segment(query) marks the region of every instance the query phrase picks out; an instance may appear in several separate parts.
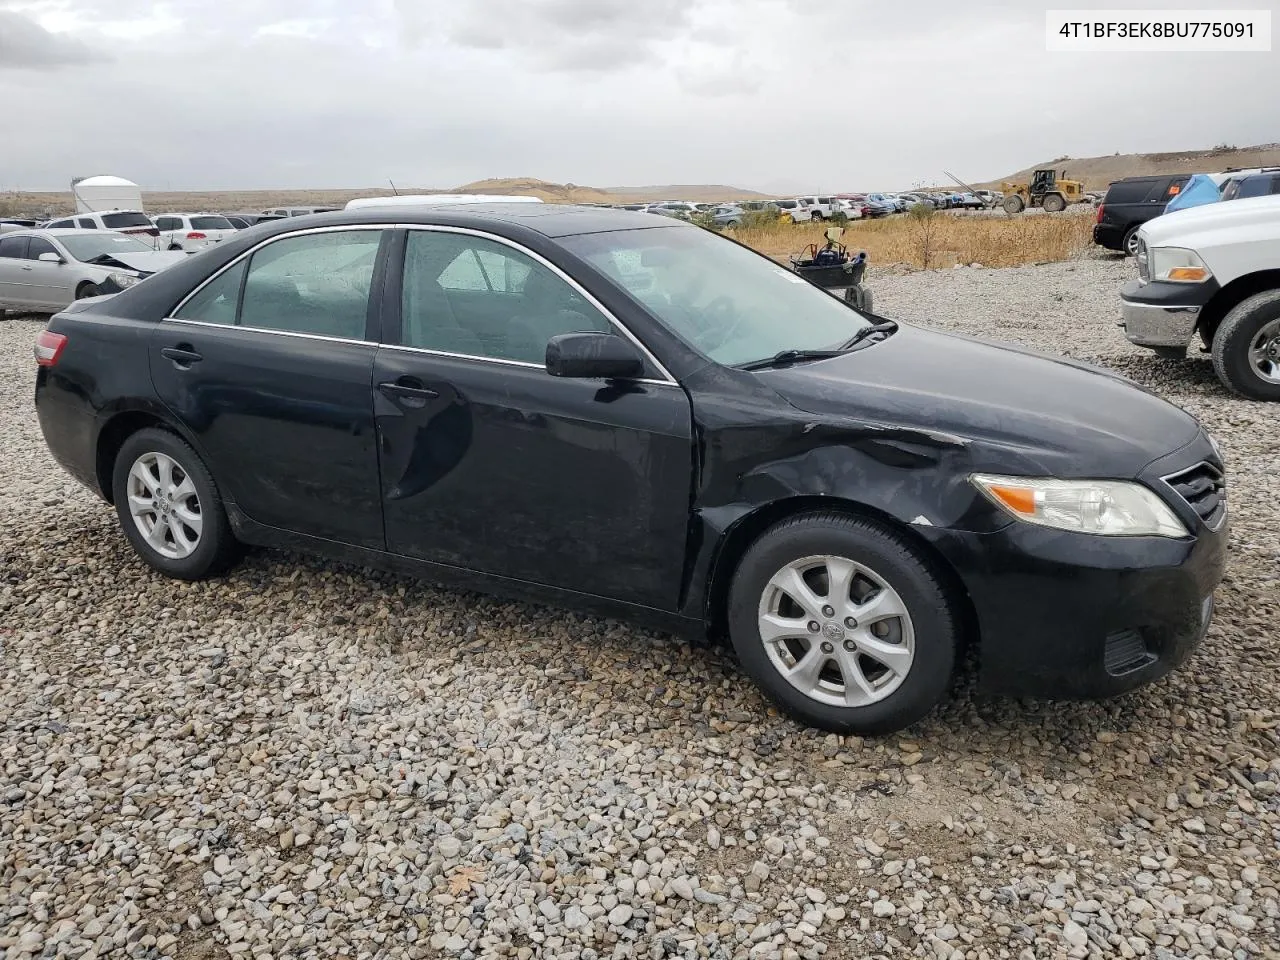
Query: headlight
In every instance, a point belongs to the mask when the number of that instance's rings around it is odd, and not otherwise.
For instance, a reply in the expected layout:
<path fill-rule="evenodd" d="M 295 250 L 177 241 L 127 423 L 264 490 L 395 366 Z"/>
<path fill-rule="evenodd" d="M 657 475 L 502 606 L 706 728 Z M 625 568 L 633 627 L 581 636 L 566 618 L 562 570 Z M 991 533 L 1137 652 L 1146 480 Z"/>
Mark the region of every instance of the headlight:
<path fill-rule="evenodd" d="M 1212 273 L 1197 254 L 1193 250 L 1173 247 L 1156 247 L 1149 250 L 1150 262 L 1150 274 L 1152 280 L 1184 283 L 1200 283 L 1211 279 Z"/>
<path fill-rule="evenodd" d="M 1135 256 L 1138 273 L 1141 282 L 1146 283 L 1151 280 L 1149 253 L 1144 239 L 1139 234 Z"/>
<path fill-rule="evenodd" d="M 139 282 L 139 277 L 130 274 L 120 273 L 114 273 L 109 276 L 109 280 L 121 289 L 127 288 Z"/>
<path fill-rule="evenodd" d="M 1102 480 L 1071 480 L 974 475 L 971 480 L 991 501 L 1018 520 L 1057 529 L 1107 536 L 1147 536 L 1183 537 L 1189 535 L 1188 529 L 1164 502 L 1150 489 L 1134 482 Z"/>

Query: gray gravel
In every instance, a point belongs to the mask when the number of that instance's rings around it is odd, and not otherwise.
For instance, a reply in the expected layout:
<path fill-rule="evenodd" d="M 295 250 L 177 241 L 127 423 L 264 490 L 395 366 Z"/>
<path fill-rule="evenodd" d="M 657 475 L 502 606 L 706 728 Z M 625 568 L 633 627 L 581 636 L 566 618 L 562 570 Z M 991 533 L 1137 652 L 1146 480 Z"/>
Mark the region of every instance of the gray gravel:
<path fill-rule="evenodd" d="M 1115 326 L 1117 287 L 1132 269 L 1117 260 L 1087 260 L 1032 268 L 872 275 L 880 311 L 1108 364 L 1190 409 L 1219 437 L 1229 462 L 1234 515 L 1230 566 L 1209 640 L 1185 670 L 1148 690 L 1105 704 L 1028 703 L 976 696 L 962 680 L 952 701 L 906 736 L 870 742 L 806 731 L 772 713 L 724 655 L 600 619 L 436 589 L 423 583 L 307 559 L 258 552 L 221 582 L 189 585 L 157 578 L 132 557 L 109 510 L 65 477 L 44 449 L 31 403 L 33 319 L 0 320 L 0 957 L 160 958 L 603 957 L 844 958 L 1265 957 L 1280 951 L 1280 720 L 1275 691 L 1280 685 L 1280 508 L 1274 493 L 1278 409 L 1228 397 L 1201 357 L 1176 366 L 1128 346 Z"/>

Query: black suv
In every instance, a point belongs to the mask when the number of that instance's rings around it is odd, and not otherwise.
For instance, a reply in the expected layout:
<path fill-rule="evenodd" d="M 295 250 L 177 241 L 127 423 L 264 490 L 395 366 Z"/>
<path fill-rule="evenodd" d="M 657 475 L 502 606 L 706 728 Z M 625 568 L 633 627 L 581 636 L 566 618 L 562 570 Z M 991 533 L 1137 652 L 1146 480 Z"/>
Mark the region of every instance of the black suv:
<path fill-rule="evenodd" d="M 1135 255 L 1138 228 L 1144 223 L 1162 214 L 1168 202 L 1180 192 L 1189 179 L 1189 175 L 1161 175 L 1127 178 L 1111 183 L 1102 204 L 1098 207 L 1093 236 L 1095 244 L 1131 255 Z"/>

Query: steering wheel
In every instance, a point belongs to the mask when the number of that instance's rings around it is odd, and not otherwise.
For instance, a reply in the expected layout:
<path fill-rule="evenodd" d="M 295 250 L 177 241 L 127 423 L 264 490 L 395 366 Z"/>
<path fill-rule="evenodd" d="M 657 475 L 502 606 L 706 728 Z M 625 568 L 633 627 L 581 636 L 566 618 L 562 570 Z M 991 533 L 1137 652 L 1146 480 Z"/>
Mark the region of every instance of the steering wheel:
<path fill-rule="evenodd" d="M 713 299 L 697 312 L 703 348 L 714 349 L 722 345 L 732 338 L 739 328 L 741 320 L 733 300 L 724 294 Z"/>

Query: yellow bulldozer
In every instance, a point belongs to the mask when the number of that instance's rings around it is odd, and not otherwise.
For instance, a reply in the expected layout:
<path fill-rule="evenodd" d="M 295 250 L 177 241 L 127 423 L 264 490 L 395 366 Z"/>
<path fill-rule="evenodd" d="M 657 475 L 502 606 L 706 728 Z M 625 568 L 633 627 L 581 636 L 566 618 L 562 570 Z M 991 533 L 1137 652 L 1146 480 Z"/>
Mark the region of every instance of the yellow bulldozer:
<path fill-rule="evenodd" d="M 1029 207 L 1041 207 L 1047 212 L 1061 212 L 1068 204 L 1084 201 L 1084 186 L 1081 181 L 1066 179 L 1064 170 L 1060 176 L 1054 169 L 1036 169 L 1030 183 L 1005 182 L 1000 187 L 1005 196 L 1002 204 L 1005 211 L 1011 214 L 1019 213 Z"/>

